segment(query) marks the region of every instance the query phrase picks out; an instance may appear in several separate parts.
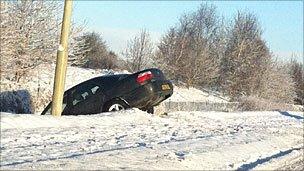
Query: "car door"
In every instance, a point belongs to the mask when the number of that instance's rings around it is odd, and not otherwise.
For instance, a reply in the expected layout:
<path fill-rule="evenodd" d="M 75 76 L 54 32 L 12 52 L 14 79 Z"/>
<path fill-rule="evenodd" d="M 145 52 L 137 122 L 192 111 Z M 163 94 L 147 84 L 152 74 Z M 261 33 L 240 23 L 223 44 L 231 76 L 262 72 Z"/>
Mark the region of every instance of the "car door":
<path fill-rule="evenodd" d="M 68 104 L 68 93 L 65 93 L 63 98 L 62 111 L 63 111 L 62 114 L 63 115 L 67 113 L 68 113 L 69 109 Z M 48 105 L 44 110 L 41 115 L 51 115 L 51 112 L 52 102 L 48 104 Z"/>
<path fill-rule="evenodd" d="M 84 84 L 79 86 L 71 91 L 70 98 L 70 107 L 69 114 L 74 115 L 92 114 L 100 112 L 100 109 L 103 103 L 103 95 L 101 86 L 97 84 L 91 83 L 87 83 L 89 84 Z"/>

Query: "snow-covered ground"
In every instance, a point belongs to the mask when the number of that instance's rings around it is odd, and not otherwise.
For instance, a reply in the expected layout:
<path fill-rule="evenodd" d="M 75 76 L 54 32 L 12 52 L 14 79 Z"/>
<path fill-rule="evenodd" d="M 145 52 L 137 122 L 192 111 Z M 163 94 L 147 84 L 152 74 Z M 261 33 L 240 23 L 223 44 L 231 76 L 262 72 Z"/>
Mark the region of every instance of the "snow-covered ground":
<path fill-rule="evenodd" d="M 297 112 L 240 112 L 236 113 L 218 112 L 204 112 L 200 111 L 192 112 L 172 112 L 165 116 L 151 115 L 136 109 L 125 111 L 86 116 L 63 116 L 59 118 L 29 114 L 24 115 L 20 114 L 1 113 L 1 154 L 0 169 L 4 170 L 9 169 L 76 169 L 80 170 L 99 169 L 153 169 L 176 169 L 180 170 L 191 169 L 219 170 L 226 169 L 257 169 L 262 170 L 300 168 L 290 163 L 303 164 L 303 113 Z M 1 91 L 25 89 L 29 90 L 37 107 L 37 113 L 49 102 L 53 83 L 54 65 L 44 64 L 32 71 L 31 76 L 25 79 L 18 85 L 1 77 Z M 193 88 L 175 87 L 173 96 L 166 101 L 179 102 L 198 102 L 227 103 L 229 99 L 209 92 Z M 91 78 L 105 74 L 120 73 L 128 73 L 124 71 L 115 72 L 104 70 L 96 70 L 73 67 L 67 67 L 66 89 Z"/>
<path fill-rule="evenodd" d="M 139 170 L 174 169 L 180 170 L 191 169 L 219 170 L 226 169 L 270 169 L 281 168 L 282 163 L 295 160 L 303 157 L 303 114 L 295 112 L 241 112 L 237 113 L 215 112 L 174 112 L 164 116 L 151 115 L 136 109 L 125 111 L 86 116 L 63 116 L 59 118 L 31 114 L 27 115 L 1 113 L 1 169 L 66 169 L 79 169 L 83 170 L 96 169 L 135 169 Z"/>
<path fill-rule="evenodd" d="M 192 87 L 188 88 L 184 87 L 180 87 L 174 86 L 174 92 L 172 96 L 168 99 L 167 99 L 168 101 L 179 102 L 206 102 L 221 103 L 225 103 L 229 101 L 229 98 L 225 97 L 222 97 L 218 95 L 214 95 L 206 91 L 200 90 Z"/>

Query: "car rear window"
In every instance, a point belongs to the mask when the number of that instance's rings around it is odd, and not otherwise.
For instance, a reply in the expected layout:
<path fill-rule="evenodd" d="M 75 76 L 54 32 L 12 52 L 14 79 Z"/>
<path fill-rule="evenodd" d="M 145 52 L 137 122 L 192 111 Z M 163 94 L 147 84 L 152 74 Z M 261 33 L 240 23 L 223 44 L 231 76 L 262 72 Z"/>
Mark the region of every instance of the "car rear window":
<path fill-rule="evenodd" d="M 123 79 L 129 75 L 127 74 L 121 74 L 117 75 L 113 75 L 101 77 L 100 78 L 98 81 L 100 85 L 101 84 L 103 86 L 105 90 L 108 90 L 114 86 L 116 82 L 117 82 Z"/>
<path fill-rule="evenodd" d="M 153 69 L 152 71 L 154 78 L 163 79 L 165 78 L 163 72 L 157 69 Z"/>

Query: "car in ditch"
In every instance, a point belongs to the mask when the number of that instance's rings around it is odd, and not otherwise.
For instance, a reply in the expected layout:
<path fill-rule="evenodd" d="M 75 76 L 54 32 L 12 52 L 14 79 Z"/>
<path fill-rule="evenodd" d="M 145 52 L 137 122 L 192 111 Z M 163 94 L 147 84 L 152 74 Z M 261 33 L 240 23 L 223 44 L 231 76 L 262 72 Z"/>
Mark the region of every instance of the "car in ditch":
<path fill-rule="evenodd" d="M 95 114 L 103 112 L 107 112 L 123 110 L 129 108 L 138 108 L 152 114 L 154 111 L 154 107 L 169 97 L 173 94 L 173 86 L 171 81 L 167 80 L 162 71 L 156 68 L 152 68 L 137 72 L 133 74 L 120 74 L 108 75 L 96 77 L 81 83 L 71 88 L 64 93 L 62 108 L 62 115 L 76 115 Z M 50 102 L 40 115 L 51 114 L 51 107 L 52 103 Z"/>

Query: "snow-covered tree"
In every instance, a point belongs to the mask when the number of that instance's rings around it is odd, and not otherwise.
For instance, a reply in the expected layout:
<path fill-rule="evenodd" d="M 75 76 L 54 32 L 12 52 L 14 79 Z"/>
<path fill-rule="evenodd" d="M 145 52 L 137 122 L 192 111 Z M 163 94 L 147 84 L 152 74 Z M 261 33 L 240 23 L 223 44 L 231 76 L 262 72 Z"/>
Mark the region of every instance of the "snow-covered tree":
<path fill-rule="evenodd" d="M 0 25 L 1 31 L 1 74 L 5 71 L 5 75 L 17 81 L 26 74 L 28 70 L 35 67 L 44 61 L 53 61 L 52 57 L 56 54 L 58 35 L 58 31 L 60 27 L 60 19 L 57 15 L 61 12 L 60 3 L 51 1 L 1 1 L 1 21 Z"/>
<path fill-rule="evenodd" d="M 87 54 L 91 49 L 90 45 L 88 43 L 84 37 L 84 35 L 78 37 L 75 37 L 73 40 L 73 47 L 70 48 L 69 56 L 68 61 L 71 65 L 79 66 L 83 66 L 84 64 L 88 62 Z"/>
<path fill-rule="evenodd" d="M 0 46 L 1 68 L 1 76 L 7 77 L 9 79 L 19 82 L 20 78 L 27 75 L 28 71 L 34 68 L 42 62 L 55 62 L 59 41 L 63 9 L 63 3 L 59 1 L 40 1 L 18 0 L 16 1 L 0 1 L 1 16 L 0 25 L 1 32 L 0 36 L 1 40 Z M 73 24 L 71 28 L 70 36 L 70 40 L 73 40 L 76 36 L 82 32 L 83 27 Z M 70 48 L 74 47 L 75 42 L 71 41 L 69 43 Z"/>
<path fill-rule="evenodd" d="M 76 65 L 82 67 L 97 69 L 112 69 L 116 67 L 117 65 L 117 55 L 113 52 L 109 50 L 105 42 L 100 34 L 95 32 L 87 32 L 82 35 L 75 38 L 74 41 L 74 46 L 71 48 L 71 52 L 69 56 L 69 61 L 72 65 Z"/>

